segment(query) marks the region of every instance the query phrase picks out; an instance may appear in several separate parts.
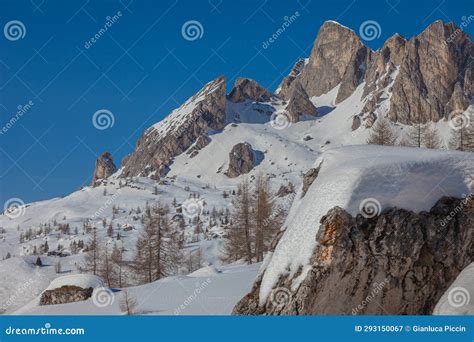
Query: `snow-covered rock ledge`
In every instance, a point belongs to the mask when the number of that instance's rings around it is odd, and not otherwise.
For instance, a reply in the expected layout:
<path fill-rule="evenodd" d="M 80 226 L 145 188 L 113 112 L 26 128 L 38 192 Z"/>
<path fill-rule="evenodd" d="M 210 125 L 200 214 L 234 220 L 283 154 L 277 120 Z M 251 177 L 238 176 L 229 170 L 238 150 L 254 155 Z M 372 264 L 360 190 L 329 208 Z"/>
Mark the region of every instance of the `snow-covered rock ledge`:
<path fill-rule="evenodd" d="M 355 146 L 327 151 L 315 164 L 319 172 L 303 197 L 300 191 L 285 224 L 285 229 L 273 253 L 269 255 L 251 293 L 240 301 L 233 313 L 240 314 L 430 314 L 440 297 L 457 276 L 473 259 L 473 207 L 471 199 L 474 169 L 474 154 L 420 149 L 372 146 Z"/>

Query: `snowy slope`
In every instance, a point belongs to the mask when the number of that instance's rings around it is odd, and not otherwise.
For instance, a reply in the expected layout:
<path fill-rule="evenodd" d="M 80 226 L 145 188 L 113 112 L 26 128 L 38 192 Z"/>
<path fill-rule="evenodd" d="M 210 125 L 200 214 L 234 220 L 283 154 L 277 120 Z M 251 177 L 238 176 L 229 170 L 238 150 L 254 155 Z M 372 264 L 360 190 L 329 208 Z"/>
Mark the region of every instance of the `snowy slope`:
<path fill-rule="evenodd" d="M 354 216 L 358 214 L 361 206 L 369 209 L 371 205 L 379 212 L 390 207 L 404 208 L 417 212 L 430 209 L 442 196 L 462 197 L 472 192 L 474 168 L 474 154 L 468 153 L 394 147 L 368 146 L 353 146 L 328 151 L 315 163 L 315 167 L 322 165 L 318 176 L 303 198 L 298 194 L 285 224 L 286 230 L 269 261 L 261 285 L 260 300 L 263 304 L 280 276 L 285 275 L 293 276 L 302 265 L 304 271 L 293 283 L 294 288 L 298 287 L 309 269 L 308 264 L 316 243 L 314 239 L 322 216 L 335 206 L 340 206 Z"/>
<path fill-rule="evenodd" d="M 206 267 L 186 276 L 170 277 L 148 284 L 127 289 L 132 297 L 136 298 L 138 302 L 136 314 L 143 315 L 229 315 L 238 300 L 248 292 L 261 264 L 252 265 L 238 265 L 222 267 L 218 269 Z M 121 290 L 113 292 L 107 292 L 111 297 L 105 302 L 109 305 L 99 306 L 95 305 L 92 298 L 81 302 L 57 305 L 39 306 L 39 297 L 21 309 L 16 311 L 15 314 L 28 315 L 120 315 L 119 303 L 121 296 Z"/>
<path fill-rule="evenodd" d="M 474 263 L 471 263 L 461 272 L 453 283 L 443 295 L 437 304 L 433 312 L 434 315 L 474 315 Z"/>

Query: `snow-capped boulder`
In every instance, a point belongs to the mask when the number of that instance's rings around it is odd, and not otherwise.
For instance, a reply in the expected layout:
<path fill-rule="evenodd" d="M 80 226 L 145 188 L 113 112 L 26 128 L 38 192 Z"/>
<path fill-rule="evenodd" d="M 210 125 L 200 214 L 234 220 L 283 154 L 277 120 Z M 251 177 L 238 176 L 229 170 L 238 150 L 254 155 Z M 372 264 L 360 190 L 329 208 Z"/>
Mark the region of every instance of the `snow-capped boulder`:
<path fill-rule="evenodd" d="M 235 314 L 392 314 L 431 314 L 437 302 L 463 268 L 472 262 L 474 246 L 474 208 L 472 204 L 472 182 L 474 171 L 474 154 L 468 153 L 372 146 L 359 147 L 354 146 L 327 151 L 315 164 L 320 170 L 302 198 L 303 188 L 296 197 L 284 226 L 284 231 L 274 250 L 268 257 L 253 289 L 234 309 Z"/>

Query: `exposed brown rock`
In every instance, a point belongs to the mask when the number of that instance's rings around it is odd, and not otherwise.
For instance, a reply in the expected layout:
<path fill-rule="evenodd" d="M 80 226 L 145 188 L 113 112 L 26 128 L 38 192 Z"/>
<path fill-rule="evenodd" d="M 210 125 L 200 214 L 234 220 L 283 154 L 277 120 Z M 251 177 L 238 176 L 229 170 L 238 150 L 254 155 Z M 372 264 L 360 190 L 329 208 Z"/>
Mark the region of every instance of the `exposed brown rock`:
<path fill-rule="evenodd" d="M 455 85 L 458 81 L 464 89 L 464 76 L 467 70 L 474 67 L 470 61 L 470 56 L 474 54 L 474 46 L 468 35 L 461 31 L 456 34 L 454 39 L 449 38 L 453 36 L 456 28 L 452 23 L 445 24 L 441 21 L 436 21 L 419 35 L 409 40 L 405 45 L 405 54 L 400 66 L 399 74 L 394 82 L 389 115 L 392 120 L 407 124 L 421 122 L 438 121 L 447 115 L 447 105 L 450 100 L 455 89 Z M 466 82 L 466 88 L 471 88 Z"/>
<path fill-rule="evenodd" d="M 100 181 L 107 178 L 116 172 L 116 167 L 113 161 L 111 154 L 108 152 L 104 152 L 96 161 L 95 168 L 92 181 L 92 186 L 96 186 L 100 184 Z"/>
<path fill-rule="evenodd" d="M 452 198 L 443 198 L 428 212 L 416 213 L 402 209 L 392 208 L 373 218 L 364 218 L 361 214 L 354 218 L 339 207 L 332 208 L 321 221 L 321 226 L 315 238 L 318 242 L 311 260 L 312 268 L 297 290 L 293 291 L 288 290 L 288 300 L 282 305 L 277 306 L 269 299 L 264 306 L 259 306 L 259 288 L 262 276 L 258 278 L 251 292 L 242 299 L 235 307 L 233 313 L 239 315 L 429 315 L 439 299 L 462 270 L 474 260 L 474 206 L 468 201 Z M 275 287 L 290 289 L 291 280 L 283 276 Z"/>
<path fill-rule="evenodd" d="M 239 143 L 234 146 L 229 154 L 229 165 L 228 169 L 225 174 L 231 178 L 239 177 L 237 176 L 248 173 L 252 170 L 256 163 L 256 156 L 254 151 L 249 143 L 245 142 L 246 143 Z"/>
<path fill-rule="evenodd" d="M 74 302 L 82 301 L 86 300 L 92 296 L 93 291 L 93 287 L 86 288 L 70 285 L 66 285 L 52 290 L 47 290 L 43 292 L 40 298 L 40 305 L 47 305 L 62 304 Z"/>
<path fill-rule="evenodd" d="M 245 78 L 238 78 L 235 83 L 233 88 L 229 95 L 229 100 L 233 102 L 242 102 L 246 100 L 261 102 L 267 102 L 271 100 L 272 94 L 267 90 L 261 86 L 255 81 L 251 79 Z"/>
<path fill-rule="evenodd" d="M 319 96 L 327 92 L 342 82 L 337 98 L 338 103 L 348 97 L 359 83 L 363 80 L 364 72 L 364 65 L 367 61 L 369 54 L 368 50 L 361 42 L 355 32 L 335 22 L 330 21 L 324 23 L 320 29 L 309 59 L 308 63 L 304 68 L 298 78 L 309 96 Z"/>
<path fill-rule="evenodd" d="M 286 109 L 288 113 L 288 117 L 290 122 L 295 123 L 299 121 L 301 115 L 306 115 L 317 116 L 318 112 L 316 108 L 310 100 L 306 92 L 299 82 L 295 80 L 291 86 L 288 105 L 287 105 Z"/>
<path fill-rule="evenodd" d="M 276 93 L 276 95 L 285 100 L 288 100 L 290 95 L 290 87 L 294 80 L 299 76 L 305 65 L 305 59 L 299 59 L 294 65 L 291 70 L 288 76 L 285 77 L 280 84 Z"/>
<path fill-rule="evenodd" d="M 301 198 L 302 196 L 303 198 L 309 188 L 317 177 L 318 176 L 321 165 L 320 165 L 316 168 L 312 168 L 310 169 L 304 174 L 303 179 L 303 185 Z"/>
<path fill-rule="evenodd" d="M 184 152 L 193 145 L 200 136 L 207 136 L 209 129 L 220 130 L 225 126 L 225 103 L 226 99 L 225 78 L 221 76 L 203 87 L 199 92 L 189 99 L 178 109 L 157 125 L 148 129 L 138 141 L 135 151 L 123 160 L 121 177 L 140 176 L 150 176 L 156 179 L 167 173 L 174 157 Z M 181 116 L 176 117 L 172 114 L 177 113 L 185 113 L 185 117 Z"/>

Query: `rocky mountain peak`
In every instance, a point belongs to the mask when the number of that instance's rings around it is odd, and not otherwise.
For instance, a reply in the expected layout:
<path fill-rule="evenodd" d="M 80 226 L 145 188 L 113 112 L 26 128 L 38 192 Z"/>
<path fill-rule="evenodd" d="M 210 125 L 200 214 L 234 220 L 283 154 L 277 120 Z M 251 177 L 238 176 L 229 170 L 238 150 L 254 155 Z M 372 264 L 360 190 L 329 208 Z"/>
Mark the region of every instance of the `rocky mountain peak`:
<path fill-rule="evenodd" d="M 256 82 L 255 80 L 241 77 L 237 79 L 232 90 L 229 95 L 229 100 L 233 102 L 242 102 L 246 100 L 256 101 L 261 102 L 267 102 L 271 100 L 272 94 L 267 90 Z"/>
<path fill-rule="evenodd" d="M 302 85 L 309 97 L 315 96 L 319 96 L 327 92 L 339 84 L 341 84 L 337 97 L 336 102 L 340 102 L 349 96 L 353 91 L 363 80 L 365 67 L 364 66 L 369 55 L 369 49 L 363 45 L 361 41 L 354 31 L 333 21 L 327 21 L 321 27 L 318 34 L 307 65 L 305 67 L 301 73 L 300 80 Z"/>
<path fill-rule="evenodd" d="M 180 107 L 171 112 L 165 119 L 147 129 L 138 142 L 134 152 L 122 160 L 122 168 L 121 177 L 140 176 L 146 176 L 154 178 L 158 178 L 166 173 L 174 157 L 184 152 L 194 144 L 199 137 L 207 137 L 209 129 L 220 130 L 225 126 L 226 83 L 223 75 L 206 84 L 200 91 L 190 98 Z"/>
<path fill-rule="evenodd" d="M 107 178 L 116 172 L 116 167 L 113 161 L 112 156 L 109 152 L 106 151 L 101 155 L 97 158 L 95 166 L 94 174 L 93 175 L 92 186 L 96 186 L 100 184 L 100 181 Z"/>
<path fill-rule="evenodd" d="M 295 64 L 294 64 L 289 74 L 282 81 L 277 89 L 276 94 L 276 95 L 285 100 L 288 100 L 289 98 L 290 91 L 290 87 L 293 82 L 300 74 L 307 62 L 307 59 L 300 58 Z"/>

